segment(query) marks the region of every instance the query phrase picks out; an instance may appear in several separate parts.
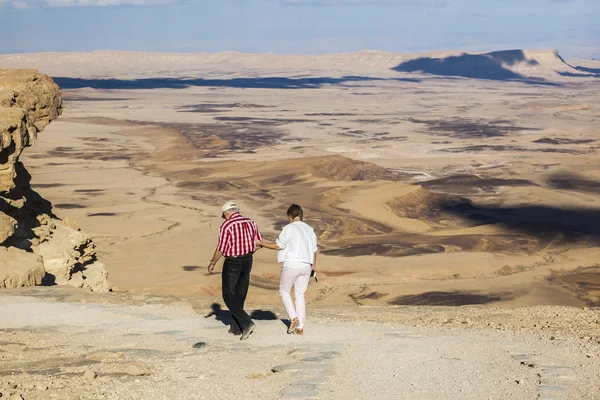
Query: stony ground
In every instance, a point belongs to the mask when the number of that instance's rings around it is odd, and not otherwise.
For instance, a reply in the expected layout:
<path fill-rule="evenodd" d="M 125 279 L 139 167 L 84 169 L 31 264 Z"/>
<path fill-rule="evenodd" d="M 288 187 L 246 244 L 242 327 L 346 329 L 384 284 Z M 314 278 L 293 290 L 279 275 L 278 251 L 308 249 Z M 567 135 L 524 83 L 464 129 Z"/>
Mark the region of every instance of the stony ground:
<path fill-rule="evenodd" d="M 228 312 L 214 312 L 210 299 L 163 297 L 148 295 L 86 293 L 80 290 L 60 288 L 36 288 L 1 292 L 0 302 L 0 390 L 4 399 L 236 399 L 240 398 L 285 399 L 321 398 L 383 399 L 398 398 L 425 399 L 594 399 L 600 397 L 600 386 L 597 378 L 600 371 L 600 310 L 561 307 L 505 308 L 459 307 L 347 307 L 312 309 L 305 336 L 286 335 L 282 308 L 250 307 L 258 327 L 249 340 L 243 342 L 227 333 Z"/>

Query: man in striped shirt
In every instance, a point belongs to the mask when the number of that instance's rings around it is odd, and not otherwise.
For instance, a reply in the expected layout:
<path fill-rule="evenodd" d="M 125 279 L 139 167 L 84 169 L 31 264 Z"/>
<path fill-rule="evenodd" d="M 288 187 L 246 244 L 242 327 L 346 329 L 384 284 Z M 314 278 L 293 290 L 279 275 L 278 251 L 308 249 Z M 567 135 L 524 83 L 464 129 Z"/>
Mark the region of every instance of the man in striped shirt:
<path fill-rule="evenodd" d="M 233 321 L 231 327 L 230 332 L 237 335 L 241 334 L 241 340 L 247 339 L 253 331 L 255 325 L 248 314 L 243 309 L 249 286 L 250 276 L 253 260 L 253 254 L 256 249 L 256 241 L 262 241 L 258 228 L 255 222 L 241 215 L 237 203 L 233 201 L 227 201 L 222 208 L 222 216 L 225 220 L 220 227 L 217 247 L 208 267 L 209 273 L 213 273 L 215 265 L 221 256 L 225 257 L 222 274 L 222 293 L 224 301 L 231 313 Z"/>

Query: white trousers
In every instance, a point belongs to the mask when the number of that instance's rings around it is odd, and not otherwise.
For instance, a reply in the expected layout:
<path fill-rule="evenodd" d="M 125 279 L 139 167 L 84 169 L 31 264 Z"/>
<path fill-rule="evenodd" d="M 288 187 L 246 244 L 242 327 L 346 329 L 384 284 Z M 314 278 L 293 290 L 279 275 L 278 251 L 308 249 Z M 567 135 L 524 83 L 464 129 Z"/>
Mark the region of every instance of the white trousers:
<path fill-rule="evenodd" d="M 291 321 L 295 318 L 299 318 L 299 328 L 303 328 L 304 326 L 306 312 L 305 297 L 304 295 L 308 285 L 312 268 L 311 264 L 301 268 L 282 267 L 281 271 L 280 280 L 279 292 Z M 292 286 L 294 287 L 295 307 L 290 293 Z"/>

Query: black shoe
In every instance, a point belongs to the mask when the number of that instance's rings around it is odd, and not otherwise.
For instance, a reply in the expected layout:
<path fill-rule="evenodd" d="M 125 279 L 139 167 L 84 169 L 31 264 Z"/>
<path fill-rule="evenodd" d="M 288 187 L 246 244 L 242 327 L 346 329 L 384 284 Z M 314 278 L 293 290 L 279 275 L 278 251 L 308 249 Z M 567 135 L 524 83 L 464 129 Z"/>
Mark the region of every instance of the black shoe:
<path fill-rule="evenodd" d="M 252 334 L 255 327 L 255 326 L 254 322 L 250 322 L 250 323 L 242 332 L 242 334 L 240 340 L 245 340 Z"/>
<path fill-rule="evenodd" d="M 239 329 L 235 328 L 232 326 L 231 325 L 228 331 L 229 334 L 233 334 L 234 336 L 238 336 L 242 334 L 242 333 Z"/>

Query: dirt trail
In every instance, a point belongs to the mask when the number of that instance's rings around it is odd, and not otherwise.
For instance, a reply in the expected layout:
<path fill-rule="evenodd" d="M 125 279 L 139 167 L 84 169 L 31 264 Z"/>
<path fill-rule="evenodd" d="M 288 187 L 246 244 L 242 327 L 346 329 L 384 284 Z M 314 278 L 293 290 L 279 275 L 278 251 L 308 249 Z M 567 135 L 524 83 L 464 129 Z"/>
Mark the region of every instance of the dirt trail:
<path fill-rule="evenodd" d="M 258 327 L 249 340 L 243 342 L 227 333 L 228 312 L 212 313 L 209 300 L 125 294 L 102 295 L 61 288 L 38 288 L 3 292 L 0 297 L 0 392 L 5 396 L 18 393 L 25 399 L 232 399 L 236 398 L 287 399 L 368 399 L 410 398 L 415 399 L 457 398 L 466 399 L 499 398 L 579 399 L 600 397 L 596 374 L 600 361 L 598 310 L 562 308 L 565 316 L 557 314 L 546 331 L 537 326 L 542 315 L 553 316 L 558 308 L 547 307 L 495 310 L 473 307 L 451 308 L 420 307 L 377 310 L 359 307 L 310 310 L 310 319 L 304 337 L 286 334 L 280 308 L 269 310 L 250 307 Z M 478 317 L 495 324 L 494 314 L 505 323 L 506 331 L 480 325 Z M 516 329 L 520 321 L 531 329 Z"/>

